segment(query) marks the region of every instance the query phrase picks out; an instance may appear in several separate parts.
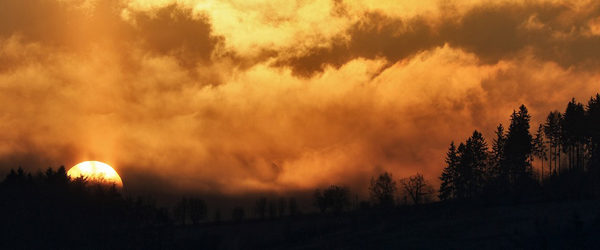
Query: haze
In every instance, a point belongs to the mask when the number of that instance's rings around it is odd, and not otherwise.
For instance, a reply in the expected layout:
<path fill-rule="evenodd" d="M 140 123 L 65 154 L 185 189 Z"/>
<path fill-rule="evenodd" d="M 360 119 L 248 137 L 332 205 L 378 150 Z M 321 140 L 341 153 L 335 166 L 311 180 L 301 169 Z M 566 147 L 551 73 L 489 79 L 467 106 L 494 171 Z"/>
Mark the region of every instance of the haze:
<path fill-rule="evenodd" d="M 435 184 L 443 166 L 444 154 L 451 140 L 462 141 L 476 128 L 490 138 L 499 120 L 506 124 L 512 110 L 525 103 L 533 116 L 533 129 L 552 110 L 561 110 L 572 97 L 584 102 L 600 88 L 600 3 L 592 1 L 352 1 L 334 0 L 262 1 L 234 0 L 192 1 L 0 0 L 0 163 L 2 173 L 20 165 L 27 169 L 61 165 L 70 166 L 85 160 L 99 160 L 116 168 L 129 190 L 163 189 L 233 194 L 252 192 L 284 192 L 313 189 L 328 184 L 348 185 L 359 193 L 366 190 L 370 177 L 389 170 L 398 178 L 421 172 Z"/>

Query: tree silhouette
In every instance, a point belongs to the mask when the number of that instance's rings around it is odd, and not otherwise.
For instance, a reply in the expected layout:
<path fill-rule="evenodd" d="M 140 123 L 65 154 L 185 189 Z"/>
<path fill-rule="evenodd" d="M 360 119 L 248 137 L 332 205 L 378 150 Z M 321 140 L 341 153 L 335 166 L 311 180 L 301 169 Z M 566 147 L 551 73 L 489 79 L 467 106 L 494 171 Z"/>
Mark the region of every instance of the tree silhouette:
<path fill-rule="evenodd" d="M 591 98 L 588 102 L 586 109 L 587 121 L 586 131 L 589 138 L 589 147 L 590 161 L 589 165 L 597 172 L 596 175 L 600 174 L 597 168 L 600 166 L 600 126 L 597 125 L 600 124 L 600 94 L 596 94 L 596 96 Z"/>
<path fill-rule="evenodd" d="M 446 154 L 446 165 L 440 177 L 441 182 L 439 200 L 484 198 L 486 202 L 492 197 L 502 200 L 501 196 L 507 194 L 519 203 L 522 197 L 529 199 L 539 199 L 542 192 L 549 199 L 565 198 L 574 199 L 596 197 L 600 196 L 600 158 L 600 128 L 600 93 L 589 100 L 586 107 L 572 99 L 567 105 L 564 115 L 557 111 L 550 112 L 544 123 L 538 126 L 534 138 L 530 132 L 530 116 L 526 107 L 522 105 L 512 113 L 510 125 L 507 134 L 501 124 L 497 128 L 491 152 L 486 152 L 486 145 L 481 134 L 476 131 L 465 143 L 460 143 L 457 148 L 453 142 Z M 535 179 L 532 163 L 534 159 L 541 159 L 541 177 L 539 182 Z M 562 168 L 561 157 L 563 153 L 567 156 L 567 169 Z M 548 161 L 548 169 L 544 164 Z"/>
<path fill-rule="evenodd" d="M 544 136 L 544 125 L 540 124 L 536 132 L 535 137 L 533 141 L 533 151 L 534 151 L 533 155 L 537 158 L 541 160 L 541 179 L 545 178 L 544 177 L 544 162 L 547 158 L 547 150 L 545 145 Z"/>
<path fill-rule="evenodd" d="M 16 172 L 13 168 L 10 170 L 5 179 L 2 183 L 3 186 L 6 186 L 11 188 L 15 188 L 22 187 L 27 185 L 27 179 L 25 175 L 24 171 L 20 166 Z"/>
<path fill-rule="evenodd" d="M 369 188 L 371 199 L 375 204 L 381 207 L 388 208 L 394 206 L 394 198 L 396 194 L 397 189 L 396 184 L 392 177 L 392 174 L 386 172 L 382 173 L 384 174 L 379 175 L 377 179 L 371 179 L 371 183 Z"/>
<path fill-rule="evenodd" d="M 414 205 L 418 205 L 429 200 L 429 196 L 433 193 L 433 188 L 429 185 L 421 174 L 417 173 L 416 175 L 401 179 L 400 183 L 404 190 L 409 196 L 412 200 Z"/>
<path fill-rule="evenodd" d="M 335 214 L 339 214 L 345 210 L 350 204 L 349 194 L 349 190 L 344 187 L 332 185 L 322 191 L 317 189 L 315 192 L 315 205 L 320 209 L 321 213 L 325 213 L 328 209 Z"/>
<path fill-rule="evenodd" d="M 164 235 L 155 232 L 156 228 L 172 223 L 164 209 L 157 208 L 156 204 L 147 199 L 123 198 L 120 190 L 114 185 L 103 185 L 99 183 L 89 183 L 85 177 L 70 178 L 63 166 L 56 170 L 49 168 L 34 175 L 27 173 L 21 168 L 16 171 L 12 169 L 0 185 L 0 218 L 2 229 L 11 228 L 3 231 L 3 236 L 16 239 L 35 235 L 35 240 L 10 242 L 4 241 L 0 242 L 0 248 L 15 249 L 23 248 L 28 249 L 52 248 L 56 249 L 71 248 L 75 246 L 83 248 L 94 248 L 102 245 L 107 248 L 126 247 L 124 248 L 143 247 L 164 240 Z M 143 234 L 156 234 L 151 238 L 143 238 Z M 82 243 L 80 239 L 85 239 L 85 245 L 76 245 Z"/>
<path fill-rule="evenodd" d="M 568 154 L 569 165 L 569 169 L 575 169 L 582 170 L 582 158 L 581 154 L 582 148 L 585 142 L 585 111 L 583 105 L 572 99 L 568 104 L 561 122 L 561 142 L 563 147 L 563 151 Z"/>
<path fill-rule="evenodd" d="M 560 153 L 561 131 L 561 126 L 562 114 L 558 111 L 554 111 L 549 113 L 547 117 L 546 122 L 544 125 L 544 133 L 546 136 L 550 145 L 550 152 L 551 150 L 550 159 L 550 165 L 549 165 L 551 173 L 559 173 L 560 167 Z M 554 170 L 552 167 L 552 161 L 554 164 Z"/>
<path fill-rule="evenodd" d="M 457 166 L 457 179 L 455 180 L 456 192 L 456 196 L 461 199 L 470 199 L 475 197 L 482 193 L 485 179 L 484 177 L 487 163 L 487 145 L 481 133 L 475 130 L 470 138 L 468 138 L 465 144 L 460 143 L 458 150 L 459 162 Z"/>
<path fill-rule="evenodd" d="M 506 142 L 506 137 L 503 125 L 499 124 L 497 127 L 495 134 L 496 136 L 492 143 L 492 148 L 490 165 L 490 169 L 487 174 L 492 178 L 497 178 L 500 176 L 508 176 L 504 173 L 506 169 L 502 167 L 504 163 L 504 149 Z"/>
<path fill-rule="evenodd" d="M 530 116 L 527 109 L 524 105 L 520 105 L 519 110 L 511 115 L 511 124 L 510 124 L 504 149 L 504 158 L 506 163 L 505 167 L 507 168 L 509 174 L 508 179 L 511 187 L 518 187 L 517 183 L 523 182 L 530 178 L 531 178 L 532 173 L 530 157 L 533 151 L 532 144 L 533 138 L 529 131 L 530 127 Z"/>
<path fill-rule="evenodd" d="M 439 199 L 443 201 L 451 199 L 456 198 L 456 192 L 455 181 L 457 178 L 457 169 L 459 162 L 459 158 L 455 144 L 452 141 L 446 155 L 445 163 L 446 161 L 446 166 L 443 170 L 442 174 L 440 178 L 441 182 L 439 193 Z"/>
<path fill-rule="evenodd" d="M 324 196 L 327 202 L 327 206 L 331 209 L 333 213 L 338 214 L 345 210 L 350 204 L 349 193 L 349 189 L 339 186 L 333 185 L 328 188 L 324 190 Z"/>

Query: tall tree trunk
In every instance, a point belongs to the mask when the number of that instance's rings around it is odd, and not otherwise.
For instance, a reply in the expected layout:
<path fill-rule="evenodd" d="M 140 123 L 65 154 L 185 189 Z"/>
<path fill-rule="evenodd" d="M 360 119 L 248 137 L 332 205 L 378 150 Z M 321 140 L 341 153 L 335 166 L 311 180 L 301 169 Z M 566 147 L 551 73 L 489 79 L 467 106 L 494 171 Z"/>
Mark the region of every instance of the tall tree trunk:
<path fill-rule="evenodd" d="M 580 165 L 579 150 L 579 145 L 577 142 L 575 152 L 575 154 L 576 167 L 579 171 Z"/>
<path fill-rule="evenodd" d="M 551 145 L 550 156 L 550 160 L 551 164 L 553 161 L 554 165 L 554 172 L 552 172 L 552 163 L 551 166 L 551 174 L 555 173 L 556 171 L 556 149 L 555 149 L 556 147 Z"/>
<path fill-rule="evenodd" d="M 573 152 L 574 148 L 572 145 L 570 148 L 569 146 L 569 157 L 568 155 L 569 159 L 569 165 L 568 169 L 571 170 L 574 168 L 574 156 Z"/>
<path fill-rule="evenodd" d="M 558 170 L 558 155 L 556 153 L 556 147 L 559 147 L 555 145 L 554 146 L 554 152 L 551 153 L 554 155 L 554 173 L 557 174 Z"/>
<path fill-rule="evenodd" d="M 544 156 L 542 153 L 541 158 L 541 182 L 543 182 L 544 176 Z"/>
<path fill-rule="evenodd" d="M 579 170 L 583 170 L 583 163 L 582 165 L 583 160 L 581 156 L 581 143 L 577 143 L 577 168 L 578 166 Z"/>
<path fill-rule="evenodd" d="M 557 152 L 558 158 L 558 172 L 560 175 L 561 166 L 562 164 L 560 162 L 560 143 L 557 147 L 558 154 Z"/>

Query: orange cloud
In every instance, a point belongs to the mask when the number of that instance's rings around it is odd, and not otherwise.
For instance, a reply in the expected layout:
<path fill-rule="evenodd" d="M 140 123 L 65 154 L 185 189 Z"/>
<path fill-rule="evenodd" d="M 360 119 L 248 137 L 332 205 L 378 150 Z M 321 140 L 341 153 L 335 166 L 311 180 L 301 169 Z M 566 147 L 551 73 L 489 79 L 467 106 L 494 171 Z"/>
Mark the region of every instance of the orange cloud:
<path fill-rule="evenodd" d="M 524 102 L 530 108 L 537 123 L 552 109 L 561 109 L 572 96 L 584 101 L 598 90 L 599 75 L 592 70 L 597 63 L 595 25 L 599 5 L 591 2 L 581 5 L 554 1 L 451 4 L 439 5 L 435 3 L 395 5 L 388 1 L 359 2 L 345 1 L 299 1 L 294 5 L 260 1 L 155 1 L 34 1 L 3 1 L 0 6 L 0 157 L 3 170 L 20 165 L 31 168 L 73 164 L 85 160 L 106 161 L 117 169 L 130 190 L 162 189 L 228 193 L 304 190 L 327 184 L 344 184 L 363 194 L 370 177 L 387 169 L 399 177 L 421 172 L 434 183 L 443 165 L 444 152 L 451 140 L 462 140 L 476 128 L 489 137 L 497 123 L 506 122 L 513 108 Z"/>

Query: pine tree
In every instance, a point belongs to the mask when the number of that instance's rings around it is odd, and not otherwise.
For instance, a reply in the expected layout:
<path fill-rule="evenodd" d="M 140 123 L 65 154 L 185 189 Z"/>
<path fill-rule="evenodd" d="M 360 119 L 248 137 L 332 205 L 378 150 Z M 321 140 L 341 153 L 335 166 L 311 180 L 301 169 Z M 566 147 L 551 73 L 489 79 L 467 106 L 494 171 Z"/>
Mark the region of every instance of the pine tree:
<path fill-rule="evenodd" d="M 583 106 L 581 103 L 577 103 L 574 98 L 568 103 L 568 104 L 561 122 L 561 142 L 563 146 L 563 151 L 568 154 L 569 160 L 569 169 L 575 169 L 582 170 L 582 159 L 581 155 L 582 147 L 585 141 L 585 127 L 584 129 L 585 111 Z"/>
<path fill-rule="evenodd" d="M 589 146 L 590 160 L 589 164 L 591 169 L 595 169 L 597 170 L 600 165 L 600 101 L 600 94 L 598 94 L 589 100 L 586 109 L 587 122 L 586 133 L 589 140 Z"/>
<path fill-rule="evenodd" d="M 558 111 L 553 111 L 548 114 L 546 121 L 544 125 L 544 133 L 547 137 L 550 148 L 550 171 L 552 174 L 556 174 L 560 172 L 560 146 L 561 130 L 560 125 L 562 118 L 562 114 Z M 552 169 L 552 161 L 554 164 L 554 169 Z"/>
<path fill-rule="evenodd" d="M 532 136 L 529 131 L 530 127 L 529 123 L 530 119 L 527 109 L 524 105 L 521 105 L 518 112 L 513 112 L 508 132 L 504 149 L 504 158 L 506 162 L 506 168 L 508 168 L 509 178 L 509 184 L 513 187 L 518 188 L 516 184 L 532 176 L 531 163 L 530 159 L 532 152 Z"/>
<path fill-rule="evenodd" d="M 490 165 L 490 169 L 488 173 L 490 179 L 495 179 L 499 178 L 502 174 L 502 170 L 503 154 L 504 148 L 506 141 L 506 137 L 503 125 L 499 124 L 495 133 L 496 137 L 492 143 L 492 148 Z"/>
<path fill-rule="evenodd" d="M 455 195 L 456 191 L 455 189 L 454 182 L 457 172 L 457 167 L 459 160 L 456 147 L 454 143 L 455 142 L 451 142 L 446 157 L 445 161 L 447 166 L 443 170 L 442 174 L 440 177 L 441 183 L 438 198 L 443 201 L 452 199 L 456 197 Z"/>
<path fill-rule="evenodd" d="M 546 154 L 546 149 L 544 141 L 544 125 L 540 124 L 537 131 L 536 132 L 534 140 L 534 154 L 537 158 L 541 160 L 541 178 L 543 181 L 544 175 L 544 160 L 546 160 L 547 159 Z"/>
<path fill-rule="evenodd" d="M 487 184 L 486 174 L 489 157 L 488 159 L 487 145 L 481 133 L 475 130 L 472 135 L 467 139 L 466 143 L 460 143 L 456 150 L 453 142 L 450 146 L 446 161 L 447 165 L 443 172 L 441 177 L 442 183 L 440 187 L 440 199 L 471 199 L 480 196 Z"/>
<path fill-rule="evenodd" d="M 466 190 L 465 189 L 466 198 L 473 198 L 480 195 L 485 185 L 485 178 L 484 178 L 487 165 L 487 149 L 488 151 L 487 145 L 481 133 L 475 130 L 470 138 L 467 139 L 465 146 L 465 151 L 460 155 L 459 173 L 463 178 Z"/>
<path fill-rule="evenodd" d="M 455 175 L 453 179 L 455 198 L 458 199 L 467 199 L 467 191 L 468 181 L 471 177 L 470 172 L 470 163 L 469 161 L 470 157 L 466 157 L 467 153 L 467 148 L 465 143 L 460 143 L 457 149 L 458 162 L 457 162 Z"/>

